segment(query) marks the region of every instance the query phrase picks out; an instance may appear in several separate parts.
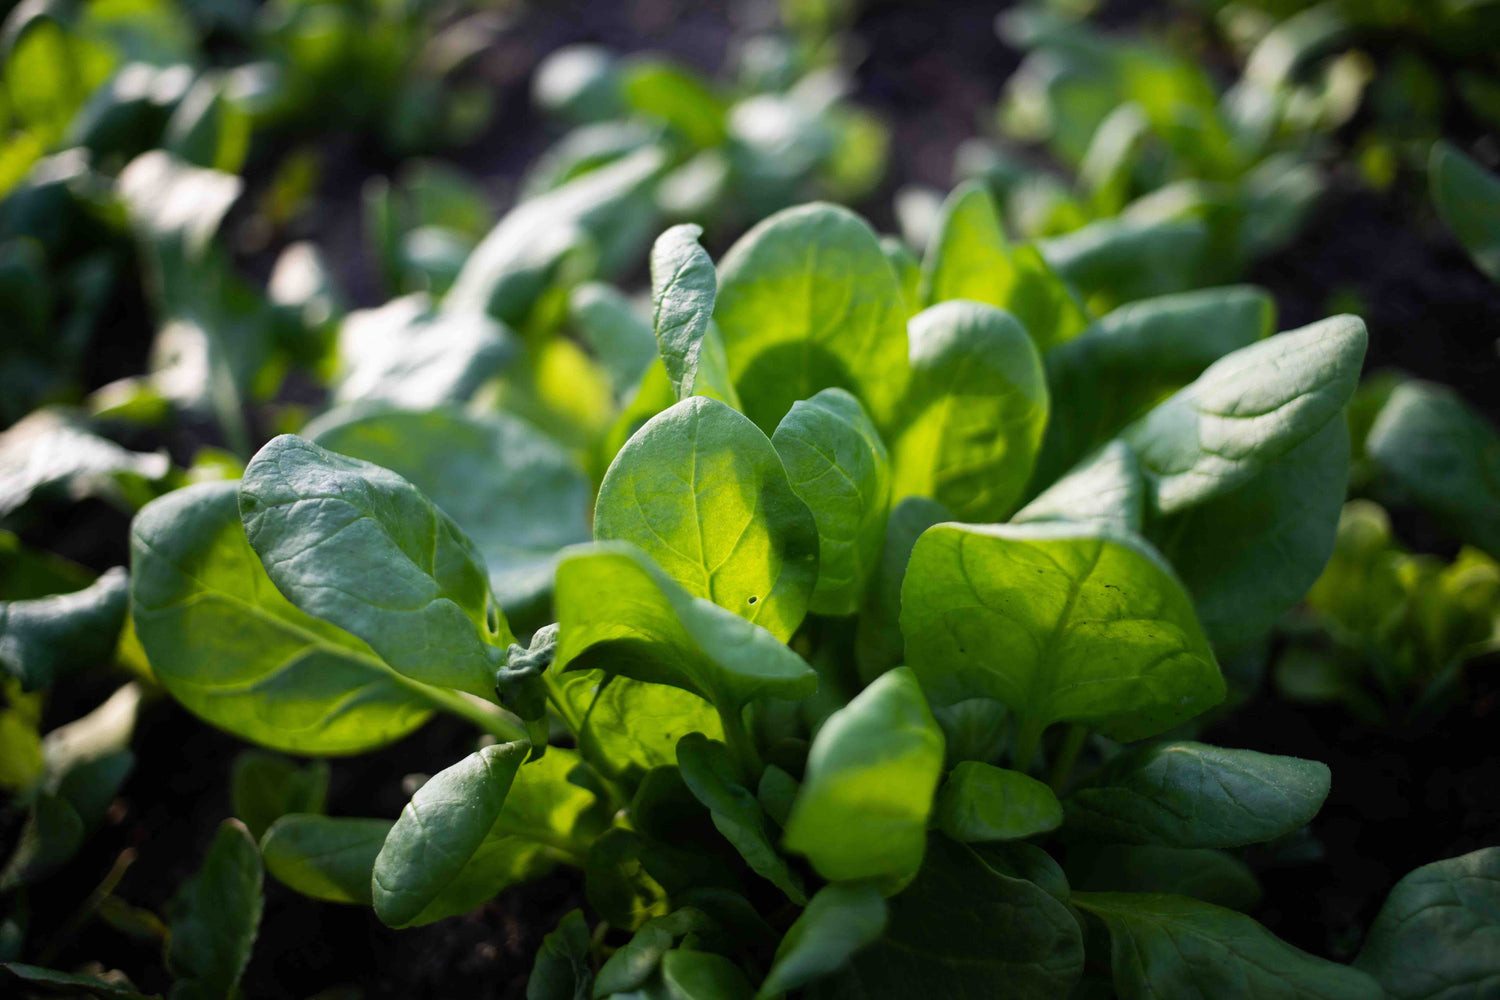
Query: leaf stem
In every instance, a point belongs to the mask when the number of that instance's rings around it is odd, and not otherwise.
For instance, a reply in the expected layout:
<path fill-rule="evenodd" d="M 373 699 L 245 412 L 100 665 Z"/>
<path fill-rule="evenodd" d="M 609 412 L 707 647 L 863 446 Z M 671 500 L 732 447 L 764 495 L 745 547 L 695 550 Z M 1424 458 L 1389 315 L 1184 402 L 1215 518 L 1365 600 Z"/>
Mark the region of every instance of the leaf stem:
<path fill-rule="evenodd" d="M 1074 722 L 1069 724 L 1062 745 L 1050 771 L 1049 784 L 1056 793 L 1061 793 L 1066 782 L 1086 741 L 1089 731 L 1088 727 L 1082 723 Z"/>
<path fill-rule="evenodd" d="M 1037 753 L 1046 724 L 1038 719 L 1028 719 L 1022 723 L 1018 734 L 1017 742 L 1012 754 L 1012 765 L 1014 769 L 1028 774 Z"/>
<path fill-rule="evenodd" d="M 547 693 L 548 701 L 571 733 L 581 758 L 609 792 L 613 800 L 611 804 L 612 812 L 629 805 L 630 799 L 620 783 L 619 770 L 608 761 L 593 753 L 583 737 L 584 724 L 564 697 L 555 677 L 549 669 L 541 674 Z"/>
<path fill-rule="evenodd" d="M 743 706 L 731 706 L 727 708 L 716 705 L 722 724 L 727 745 L 744 775 L 748 778 L 750 783 L 747 787 L 754 788 L 764 770 L 764 763 L 751 735 L 745 725 L 743 717 Z"/>

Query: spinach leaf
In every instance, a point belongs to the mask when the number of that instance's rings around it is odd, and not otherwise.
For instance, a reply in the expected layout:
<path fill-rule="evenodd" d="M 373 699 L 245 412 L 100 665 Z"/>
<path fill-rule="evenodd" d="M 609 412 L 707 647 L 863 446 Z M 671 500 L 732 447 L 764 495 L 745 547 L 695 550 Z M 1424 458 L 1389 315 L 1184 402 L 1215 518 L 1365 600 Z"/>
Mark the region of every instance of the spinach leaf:
<path fill-rule="evenodd" d="M 678 745 L 678 763 L 683 780 L 698 800 L 709 809 L 715 826 L 736 849 L 754 871 L 771 882 L 796 904 L 805 905 L 807 898 L 800 878 L 775 851 L 763 810 L 755 797 L 740 783 L 734 758 L 726 746 L 695 732 L 682 738 Z"/>
<path fill-rule="evenodd" d="M 340 324 L 337 342 L 338 370 L 334 377 L 333 398 L 336 403 L 369 405 L 378 402 L 405 409 L 419 410 L 470 400 L 485 383 L 514 361 L 519 347 L 509 329 L 480 313 L 449 314 L 437 313 L 425 295 L 415 294 L 393 300 L 377 308 L 352 312 Z"/>
<path fill-rule="evenodd" d="M 498 413 L 475 418 L 448 409 L 425 412 L 382 411 L 367 413 L 334 410 L 303 432 L 324 448 L 389 469 L 409 481 L 452 519 L 475 544 L 483 560 L 495 598 L 507 614 L 534 618 L 550 593 L 557 553 L 565 546 L 588 540 L 589 482 L 564 449 L 517 418 Z"/>
<path fill-rule="evenodd" d="M 912 550 L 921 534 L 932 525 L 949 519 L 951 515 L 943 505 L 930 498 L 911 496 L 893 503 L 886 525 L 885 537 L 880 556 L 857 627 L 856 638 L 856 658 L 861 678 L 867 682 L 903 662 L 902 635 L 900 628 L 901 590 Z"/>
<path fill-rule="evenodd" d="M 22 600 L 0 601 L 0 668 L 20 681 L 23 692 L 47 687 L 72 671 L 106 662 L 111 656 L 125 618 L 129 588 L 128 574 L 118 566 L 106 572 L 86 588 L 74 592 Z"/>
<path fill-rule="evenodd" d="M 1065 800 L 1067 828 L 1114 842 L 1205 848 L 1226 848 L 1267 841 L 1293 831 L 1309 822 L 1324 802 L 1330 786 L 1330 770 L 1322 763 L 1246 750 L 1233 750 L 1177 740 L 1140 747 L 1111 761 L 1096 777 Z"/>
<path fill-rule="evenodd" d="M 1482 995 L 1500 982 L 1500 848 L 1490 848 L 1419 867 L 1397 882 L 1375 920 L 1354 965 L 1374 977 L 1393 1000 L 1451 1000 L 1458 997 Z"/>
<path fill-rule="evenodd" d="M 740 706 L 757 697 L 800 698 L 814 691 L 817 677 L 810 667 L 767 631 L 683 590 L 636 548 L 622 542 L 569 549 L 559 563 L 556 601 L 561 633 L 554 670 L 602 668 L 638 680 L 677 686 L 712 701 L 723 712 L 726 706 Z"/>
<path fill-rule="evenodd" d="M 248 466 L 240 485 L 239 504 L 245 534 L 277 588 L 302 610 L 359 636 L 396 670 L 421 681 L 485 696 L 492 692 L 496 667 L 513 637 L 494 604 L 479 552 L 453 520 L 398 474 L 368 463 L 344 457 L 297 437 L 283 434 L 264 446 Z"/>
<path fill-rule="evenodd" d="M 1432 148 L 1428 167 L 1431 196 L 1439 214 L 1467 251 L 1477 267 L 1495 282 L 1500 282 L 1500 180 L 1446 140 L 1439 140 Z"/>
<path fill-rule="evenodd" d="M 179 890 L 169 905 L 171 922 L 165 961 L 179 983 L 172 994 L 189 989 L 194 996 L 232 998 L 249 959 L 262 914 L 262 864 L 255 843 L 243 825 L 235 820 L 226 820 L 219 828 L 198 873 Z"/>
<path fill-rule="evenodd" d="M 373 905 L 372 874 L 376 860 L 394 824 L 391 820 L 336 817 L 291 813 L 282 816 L 272 824 L 261 841 L 261 852 L 267 871 L 279 881 L 302 894 L 326 902 Z"/>
<path fill-rule="evenodd" d="M 702 232 L 701 226 L 683 224 L 667 230 L 656 240 L 651 253 L 653 325 L 660 354 L 679 401 L 693 393 L 703 339 L 712 317 L 717 288 L 717 277 L 712 261 L 697 241 Z"/>
<path fill-rule="evenodd" d="M 848 704 L 828 717 L 812 742 L 805 776 L 786 826 L 785 847 L 808 858 L 820 874 L 831 880 L 876 879 L 885 890 L 908 883 L 921 867 L 928 819 L 943 765 L 944 737 L 910 668 L 898 668 L 881 676 Z"/>
<path fill-rule="evenodd" d="M 1158 733 L 1220 701 L 1225 690 L 1218 666 L 1193 614 L 1189 599 L 1161 557 L 1136 536 L 1099 524 L 1040 523 L 1014 526 L 937 525 L 918 539 L 903 586 L 901 619 L 908 660 L 934 702 L 943 705 L 978 696 L 992 697 L 1011 707 L 1021 723 L 1016 767 L 1024 770 L 1044 728 L 1056 721 L 1077 720 L 1121 740 L 1137 739 Z"/>
<path fill-rule="evenodd" d="M 893 497 L 930 496 L 949 508 L 960 520 L 997 521 L 1010 514 L 1030 477 L 1049 412 L 1049 399 L 1038 352 L 1023 328 L 1008 313 L 976 303 L 957 300 L 930 307 L 910 320 L 911 385 L 903 406 L 903 428 L 893 444 Z"/>
<path fill-rule="evenodd" d="M 931 839 L 921 871 L 909 887 L 889 901 L 891 920 L 883 937 L 857 954 L 839 981 L 852 995 L 884 1000 L 915 996 L 986 996 L 1003 983 L 1007 995 L 1028 1000 L 1047 1000 L 1066 995 L 1083 970 L 1083 943 L 1079 926 L 1065 905 L 1032 882 L 1002 873 L 971 849 L 935 834 Z"/>
<path fill-rule="evenodd" d="M 817 614 L 848 615 L 858 611 L 884 542 L 890 487 L 890 461 L 883 441 L 856 398 L 840 388 L 829 388 L 794 404 L 771 438 L 784 466 L 792 489 L 808 506 L 818 530 L 818 575 L 808 609 Z"/>
<path fill-rule="evenodd" d="M 528 750 L 522 742 L 488 746 L 429 779 L 414 795 L 384 841 L 373 867 L 372 893 L 376 912 L 386 925 L 398 927 L 421 922 L 426 910 L 461 874 L 497 822 L 518 769 Z"/>
<path fill-rule="evenodd" d="M 1261 888 L 1250 868 L 1234 855 L 1221 850 L 1129 844 L 1078 845 L 1069 845 L 1067 879 L 1078 891 L 1147 893 L 1185 896 L 1242 912 L 1249 912 L 1261 899 Z"/>
<path fill-rule="evenodd" d="M 231 800 L 235 815 L 248 829 L 253 839 L 259 841 L 274 821 L 289 813 L 320 814 L 324 812 L 331 770 L 326 762 L 318 761 L 303 767 L 286 757 L 257 750 L 247 750 L 236 756 L 231 773 Z"/>
<path fill-rule="evenodd" d="M 869 225 L 847 210 L 826 204 L 814 204 L 781 211 L 752 228 L 722 258 L 715 317 L 724 339 L 731 376 L 749 417 L 769 435 L 794 403 L 832 386 L 855 394 L 882 432 L 891 428 L 907 377 L 906 305 L 896 277 Z"/>
<path fill-rule="evenodd" d="M 1293 1000 L 1298 997 L 1325 1000 L 1379 1000 L 1383 995 L 1377 982 L 1357 970 L 1314 957 L 1279 940 L 1254 921 L 1234 911 L 1178 896 L 1118 893 L 1074 893 L 1074 904 L 1104 921 L 1110 932 L 1115 987 L 1123 1000 L 1162 996 L 1199 996 L 1239 1000 Z"/>
<path fill-rule="evenodd" d="M 237 506 L 238 482 L 217 482 L 184 487 L 144 507 L 132 527 L 132 611 L 135 628 L 157 679 L 186 707 L 213 724 L 264 745 L 292 753 L 339 754 L 375 748 L 407 734 L 424 722 L 436 704 L 426 687 L 393 671 L 363 641 L 299 610 L 276 589 L 246 539 Z"/>
<path fill-rule="evenodd" d="M 1015 524 L 1043 521 L 1099 522 L 1126 531 L 1141 531 L 1144 521 L 1147 485 L 1134 450 L 1123 441 L 1116 439 L 1095 452 L 1029 502 L 1010 519 Z"/>
<path fill-rule="evenodd" d="M 1055 829 L 1063 823 L 1063 807 L 1047 785 L 1024 774 L 975 761 L 963 761 L 954 767 L 939 790 L 933 816 L 934 825 L 954 840 L 963 843 L 1021 839 Z"/>
<path fill-rule="evenodd" d="M 1500 434 L 1450 389 L 1430 383 L 1410 380 L 1396 388 L 1380 411 L 1365 442 L 1365 449 L 1373 460 L 1457 536 L 1500 558 Z"/>
<path fill-rule="evenodd" d="M 1037 485 L 1051 482 L 1096 446 L 1108 440 L 1166 396 L 1194 380 L 1213 362 L 1272 333 L 1275 307 L 1268 293 L 1252 286 L 1232 286 L 1149 298 L 1123 306 L 1094 322 L 1076 338 L 1045 353 L 1047 385 L 1054 404 L 1033 481 Z"/>
<path fill-rule="evenodd" d="M 718 401 L 692 396 L 651 419 L 617 455 L 603 481 L 595 508 L 595 538 L 633 542 L 694 596 L 707 599 L 763 627 L 782 640 L 788 640 L 805 615 L 817 575 L 818 539 L 814 517 L 795 493 L 773 445 L 748 419 Z"/>
<path fill-rule="evenodd" d="M 955 299 L 965 299 L 1001 307 L 1005 305 L 1009 287 L 1014 280 L 1007 244 L 993 199 L 982 182 L 970 181 L 954 189 L 944 202 L 922 263 L 920 299 L 925 306 Z"/>
<path fill-rule="evenodd" d="M 591 941 L 589 929 L 580 910 L 575 909 L 567 913 L 543 940 L 527 985 L 526 1000 L 591 1000 L 594 973 L 590 961 Z"/>
<path fill-rule="evenodd" d="M 823 887 L 813 896 L 802 913 L 788 930 L 777 949 L 775 959 L 756 997 L 766 1000 L 836 972 L 857 952 L 877 940 L 885 930 L 888 918 L 887 904 L 878 891 L 868 884 L 834 884 Z"/>

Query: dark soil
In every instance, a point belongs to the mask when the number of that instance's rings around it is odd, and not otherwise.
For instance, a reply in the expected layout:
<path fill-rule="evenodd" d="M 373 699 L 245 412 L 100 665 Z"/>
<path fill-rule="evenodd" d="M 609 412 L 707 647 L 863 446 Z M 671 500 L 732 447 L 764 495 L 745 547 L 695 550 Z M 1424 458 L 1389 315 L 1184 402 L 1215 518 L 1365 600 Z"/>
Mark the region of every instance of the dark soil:
<path fill-rule="evenodd" d="M 1301 865 L 1270 852 L 1253 855 L 1267 893 L 1256 916 L 1288 940 L 1318 954 L 1348 959 L 1393 881 L 1417 865 L 1500 842 L 1500 809 L 1492 751 L 1500 689 L 1492 680 L 1438 729 L 1425 732 L 1374 731 L 1338 712 L 1287 705 L 1264 692 L 1208 735 L 1219 743 L 1324 760 L 1334 771 L 1333 793 L 1312 828 L 1322 857 Z M 1370 368 L 1394 367 L 1452 385 L 1492 419 L 1500 418 L 1494 338 L 1500 329 L 1500 296 L 1410 193 L 1378 197 L 1337 176 L 1333 190 L 1295 244 L 1259 264 L 1248 277 L 1277 295 L 1284 329 L 1321 318 L 1333 302 L 1358 302 L 1371 331 Z M 367 909 L 313 904 L 267 878 L 265 919 L 244 986 L 247 998 L 309 996 L 327 988 L 354 984 L 368 997 L 519 998 L 539 940 L 566 910 L 582 905 L 581 877 L 562 872 L 502 895 L 475 913 L 416 930 L 390 932 Z M 995 98 L 1020 59 L 993 34 L 994 2 L 876 2 L 866 3 L 853 32 L 863 51 L 855 98 L 883 115 L 893 132 L 891 174 L 863 209 L 881 229 L 892 230 L 889 194 L 902 184 L 950 185 L 953 152 L 963 140 L 987 130 Z M 128 847 L 137 857 L 118 890 L 130 903 L 160 912 L 176 887 L 195 870 L 219 822 L 230 813 L 227 777 L 241 744 L 162 700 L 145 713 L 135 743 L 138 765 L 108 823 L 73 865 L 33 896 L 33 928 L 59 927 Z M 620 51 L 665 50 L 710 73 L 723 62 L 733 32 L 772 23 L 774 4 L 649 0 L 615 3 L 568 1 L 527 5 L 473 71 L 496 89 L 498 114 L 480 140 L 448 157 L 483 180 L 499 208 L 511 202 L 522 169 L 561 132 L 529 107 L 529 79 L 541 57 L 563 44 L 592 40 Z M 353 135 L 331 134 L 315 138 L 324 168 L 313 211 L 275 241 L 313 237 L 324 249 L 353 305 L 370 305 L 384 299 L 361 227 L 359 191 L 367 179 L 393 169 L 390 156 Z M 474 735 L 460 723 L 440 720 L 384 751 L 333 763 L 332 814 L 395 816 L 403 804 L 402 775 L 435 772 L 470 750 Z M 158 952 L 94 921 L 54 958 L 60 966 L 93 958 L 128 972 L 147 990 L 166 990 Z M 123 561 L 123 528 L 102 512 L 48 525 L 46 546 L 100 568 Z M 91 385 L 139 371 L 150 329 L 134 303 L 118 346 L 91 367 Z M 54 699 L 49 725 L 77 716 L 108 692 L 85 684 Z M 1161 14 L 1158 5 L 1116 2 L 1105 5 L 1108 24 L 1133 24 Z M 274 247 L 262 247 L 244 258 L 251 273 L 268 269 Z M 263 170 L 249 179 L 249 201 L 268 183 Z"/>

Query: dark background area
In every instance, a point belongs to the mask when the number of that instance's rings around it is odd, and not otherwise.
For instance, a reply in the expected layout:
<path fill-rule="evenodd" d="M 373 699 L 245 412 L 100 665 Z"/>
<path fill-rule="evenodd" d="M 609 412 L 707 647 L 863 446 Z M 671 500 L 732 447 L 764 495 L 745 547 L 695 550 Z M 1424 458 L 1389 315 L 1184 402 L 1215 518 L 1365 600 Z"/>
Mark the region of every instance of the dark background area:
<path fill-rule="evenodd" d="M 1494 795 L 1493 736 L 1500 696 L 1492 661 L 1474 664 L 1475 696 L 1436 732 L 1381 732 L 1362 727 L 1337 710 L 1310 710 L 1260 697 L 1206 737 L 1212 742 L 1324 759 L 1333 768 L 1333 796 L 1311 829 L 1318 849 L 1298 864 L 1284 851 L 1252 855 L 1268 892 L 1256 916 L 1289 941 L 1314 953 L 1347 961 L 1394 880 L 1418 865 L 1500 841 L 1500 796 Z M 1325 316 L 1331 301 L 1359 301 L 1371 334 L 1369 369 L 1395 367 L 1454 386 L 1483 413 L 1498 418 L 1500 292 L 1480 275 L 1432 215 L 1418 179 L 1405 178 L 1387 195 L 1375 195 L 1335 168 L 1329 193 L 1296 243 L 1262 262 L 1246 277 L 1275 293 L 1285 329 Z M 391 933 L 366 909 L 311 903 L 267 878 L 265 915 L 244 988 L 246 997 L 311 996 L 324 989 L 355 984 L 369 997 L 521 997 L 536 947 L 565 911 L 582 903 L 582 876 L 562 872 L 503 894 L 475 913 L 415 930 Z M 994 33 L 995 2 L 868 2 L 851 28 L 858 55 L 853 99 L 881 116 L 892 131 L 890 170 L 882 187 L 858 209 L 884 231 L 895 230 L 890 196 L 904 184 L 950 187 L 954 151 L 963 140 L 990 132 L 995 98 L 1020 59 Z M 568 43 L 596 42 L 619 52 L 664 51 L 712 76 L 725 64 L 733 37 L 777 23 L 773 1 L 688 3 L 683 0 L 553 1 L 521 8 L 472 71 L 495 90 L 497 114 L 477 142 L 442 156 L 483 181 L 498 214 L 512 203 L 522 171 L 563 131 L 530 106 L 530 77 L 543 56 Z M 194 872 L 219 821 L 229 814 L 229 767 L 242 745 L 163 699 L 144 711 L 135 746 L 139 761 L 110 824 L 34 903 L 36 927 L 54 926 L 66 919 L 127 846 L 137 853 L 118 894 L 159 912 L 177 886 Z M 334 130 L 317 140 L 323 171 L 313 206 L 269 247 L 241 248 L 244 266 L 263 280 L 281 243 L 309 238 L 322 247 L 353 307 L 376 305 L 383 297 L 362 225 L 360 190 L 367 180 L 398 167 L 374 142 Z M 408 739 L 377 753 L 333 763 L 331 814 L 396 816 L 404 802 L 402 775 L 437 771 L 470 750 L 474 734 L 456 721 L 439 719 Z M 94 958 L 130 972 L 143 989 L 166 990 L 153 950 L 94 921 L 57 958 L 58 965 Z M 1096 20 L 1116 28 L 1157 30 L 1188 16 L 1165 4 L 1105 3 Z M 48 724 L 73 718 L 108 694 L 104 678 L 54 699 Z M 255 201 L 271 178 L 251 165 L 246 201 Z M 141 315 L 140 362 L 121 357 L 122 374 L 141 369 L 149 330 Z M 1473 140 L 1473 123 L 1457 122 L 1458 138 Z"/>

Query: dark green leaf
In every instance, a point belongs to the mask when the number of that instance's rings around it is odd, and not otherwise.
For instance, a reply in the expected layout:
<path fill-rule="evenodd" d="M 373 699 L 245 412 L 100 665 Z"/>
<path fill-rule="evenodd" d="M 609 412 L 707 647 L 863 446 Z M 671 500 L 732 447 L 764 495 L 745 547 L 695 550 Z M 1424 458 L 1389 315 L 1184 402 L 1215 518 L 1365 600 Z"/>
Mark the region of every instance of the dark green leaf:
<path fill-rule="evenodd" d="M 756 996 L 765 1000 L 837 971 L 857 952 L 879 938 L 885 929 L 888 917 L 886 902 L 875 888 L 867 884 L 848 885 L 833 884 L 824 887 L 810 899 L 806 908 L 789 929 L 778 948 L 774 962 Z"/>
<path fill-rule="evenodd" d="M 221 825 L 197 875 L 180 889 L 169 906 L 171 931 L 166 957 L 168 967 L 181 983 L 185 981 L 200 996 L 231 998 L 250 958 L 262 912 L 262 863 L 254 840 L 240 822 L 228 819 Z"/>
<path fill-rule="evenodd" d="M 493 602 L 479 552 L 453 520 L 402 477 L 381 467 L 341 456 L 292 435 L 280 435 L 262 448 L 250 464 L 240 485 L 239 504 L 246 535 L 278 589 L 307 613 L 345 629 L 367 642 L 392 668 L 418 680 L 484 696 L 492 693 L 496 667 L 513 638 Z"/>
<path fill-rule="evenodd" d="M 1075 791 L 1065 802 L 1067 827 L 1108 841 L 1181 847 L 1226 848 L 1267 841 L 1294 831 L 1312 819 L 1328 794 L 1331 773 L 1325 764 L 1295 758 L 1180 741 L 1140 747 L 1111 761 L 1088 785 Z"/>
<path fill-rule="evenodd" d="M 0 969 L 28 986 L 46 990 L 57 990 L 63 995 L 77 995 L 80 991 L 84 995 L 105 1000 L 161 1000 L 158 994 L 142 994 L 127 986 L 105 981 L 95 976 L 63 972 L 15 962 L 0 963 Z"/>
<path fill-rule="evenodd" d="M 26 600 L 0 601 L 0 667 L 20 681 L 23 691 L 42 689 L 77 669 L 108 663 L 124 623 L 130 583 L 124 568 L 116 567 L 101 575 L 93 584 L 76 592 Z"/>
<path fill-rule="evenodd" d="M 565 915 L 554 930 L 543 938 L 527 985 L 526 1000 L 590 1000 L 594 976 L 590 960 L 591 940 L 589 929 L 580 910 L 575 909 Z"/>
<path fill-rule="evenodd" d="M 939 791 L 933 817 L 934 825 L 953 839 L 963 843 L 1022 839 L 1057 828 L 1063 821 L 1063 808 L 1047 785 L 1024 774 L 975 761 L 963 761 L 952 770 Z"/>
<path fill-rule="evenodd" d="M 1070 846 L 1068 854 L 1068 879 L 1078 891 L 1150 893 L 1186 896 L 1242 912 L 1250 911 L 1261 899 L 1261 888 L 1250 868 L 1233 855 L 1220 850 L 1142 845 L 1107 844 L 1091 849 L 1083 845 Z"/>
<path fill-rule="evenodd" d="M 231 776 L 231 798 L 235 816 L 245 824 L 254 839 L 260 840 L 274 821 L 287 813 L 321 814 L 325 811 L 330 769 L 326 762 L 314 762 L 304 766 L 279 755 L 256 750 L 245 750 L 235 758 Z"/>
<path fill-rule="evenodd" d="M 1452 1000 L 1490 995 L 1500 983 L 1500 848 L 1490 848 L 1419 867 L 1396 883 L 1380 912 L 1354 965 L 1377 979 L 1391 1000 Z"/>
<path fill-rule="evenodd" d="M 373 904 L 372 875 L 375 861 L 393 825 L 391 820 L 336 817 L 293 813 L 281 816 L 268 829 L 261 843 L 262 856 L 268 872 L 279 881 L 304 895 L 327 902 L 369 905 Z"/>
<path fill-rule="evenodd" d="M 1357 970 L 1314 957 L 1279 940 L 1254 920 L 1230 910 L 1178 896 L 1111 893 L 1074 893 L 1075 904 L 1104 921 L 1110 932 L 1115 986 L 1122 1000 L 1145 1000 L 1157 997 L 1210 997 L 1220 1000 L 1379 1000 L 1383 995 L 1377 982 Z"/>
<path fill-rule="evenodd" d="M 1433 147 L 1429 163 L 1429 179 L 1432 199 L 1440 215 L 1468 252 L 1477 267 L 1495 282 L 1500 282 L 1500 179 L 1446 141 L 1439 141 Z"/>

